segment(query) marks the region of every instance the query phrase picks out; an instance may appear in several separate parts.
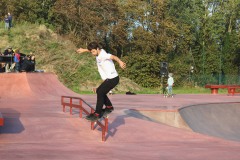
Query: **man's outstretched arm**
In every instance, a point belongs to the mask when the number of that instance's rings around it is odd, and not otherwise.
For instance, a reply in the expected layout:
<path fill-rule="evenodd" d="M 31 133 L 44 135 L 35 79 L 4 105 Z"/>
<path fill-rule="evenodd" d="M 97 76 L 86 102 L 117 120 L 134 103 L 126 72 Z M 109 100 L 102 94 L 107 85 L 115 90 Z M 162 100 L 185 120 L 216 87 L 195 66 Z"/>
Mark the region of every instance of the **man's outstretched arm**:
<path fill-rule="evenodd" d="M 90 52 L 88 49 L 80 48 L 78 49 L 77 50 L 78 53 Z"/>
<path fill-rule="evenodd" d="M 122 61 L 116 56 L 115 55 L 111 55 L 111 57 L 110 58 L 115 61 L 118 62 L 119 66 L 123 69 L 127 68 L 126 67 L 126 63 L 125 63 Z"/>

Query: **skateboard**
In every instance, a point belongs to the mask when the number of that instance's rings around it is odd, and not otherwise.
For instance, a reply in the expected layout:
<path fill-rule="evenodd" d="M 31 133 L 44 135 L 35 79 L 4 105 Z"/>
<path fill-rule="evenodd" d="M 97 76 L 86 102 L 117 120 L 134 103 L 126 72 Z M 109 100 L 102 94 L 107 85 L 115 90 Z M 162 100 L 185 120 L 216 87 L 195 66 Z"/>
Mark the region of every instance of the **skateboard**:
<path fill-rule="evenodd" d="M 168 98 L 169 97 L 173 98 L 173 95 L 169 95 L 167 94 L 165 95 L 164 93 L 164 98 Z"/>
<path fill-rule="evenodd" d="M 109 113 L 110 112 L 105 112 L 105 109 L 102 109 L 102 116 L 95 121 L 102 119 L 100 118 L 109 118 L 111 112 Z M 83 117 L 87 120 L 90 121 L 92 120 L 87 119 L 87 115 L 86 117 Z"/>
<path fill-rule="evenodd" d="M 102 109 L 102 117 L 100 118 L 104 117 L 102 118 L 109 118 L 110 114 L 111 113 L 113 112 L 108 113 L 110 112 L 105 112 L 105 109 Z"/>
<path fill-rule="evenodd" d="M 163 92 L 164 98 L 168 98 L 169 97 L 173 98 L 173 97 L 172 93 L 171 96 L 168 92 L 168 87 L 167 87 L 163 89 L 165 90 Z"/>

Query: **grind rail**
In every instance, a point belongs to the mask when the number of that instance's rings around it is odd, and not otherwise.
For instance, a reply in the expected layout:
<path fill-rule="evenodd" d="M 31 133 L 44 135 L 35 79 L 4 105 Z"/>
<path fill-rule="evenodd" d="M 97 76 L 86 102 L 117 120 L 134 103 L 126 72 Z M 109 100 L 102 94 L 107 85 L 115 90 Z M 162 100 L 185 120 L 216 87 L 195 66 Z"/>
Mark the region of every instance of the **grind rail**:
<path fill-rule="evenodd" d="M 3 126 L 4 124 L 4 119 L 0 111 L 0 126 Z"/>
<path fill-rule="evenodd" d="M 92 106 L 82 99 L 83 98 L 77 97 L 65 96 L 61 96 L 61 104 L 63 108 L 63 112 L 67 111 L 65 110 L 66 106 L 70 107 L 70 115 L 72 115 L 72 108 L 78 108 L 79 110 L 79 117 L 82 118 L 83 116 L 83 112 L 87 115 L 91 114 L 89 113 L 94 113 L 95 110 L 94 110 Z M 108 130 L 108 118 L 103 117 L 104 123 L 103 125 L 99 120 L 95 122 L 91 122 L 91 130 L 94 130 L 94 125 L 96 124 L 100 126 L 102 130 L 102 141 L 106 141 L 106 137 L 105 135 Z M 86 106 L 91 109 L 90 110 L 90 111 L 83 107 Z"/>

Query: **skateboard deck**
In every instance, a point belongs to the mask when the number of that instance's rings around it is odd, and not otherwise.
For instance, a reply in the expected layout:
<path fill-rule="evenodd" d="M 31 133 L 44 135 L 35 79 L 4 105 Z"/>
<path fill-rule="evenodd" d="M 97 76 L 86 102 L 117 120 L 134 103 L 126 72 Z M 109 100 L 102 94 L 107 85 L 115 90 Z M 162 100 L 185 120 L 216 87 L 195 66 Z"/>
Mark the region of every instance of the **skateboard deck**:
<path fill-rule="evenodd" d="M 110 113 L 105 112 L 105 109 L 102 109 L 102 116 L 96 120 L 92 122 L 96 122 L 96 121 L 101 119 L 102 118 L 109 118 L 110 117 Z M 92 121 L 88 119 L 86 115 L 84 118 L 85 120 L 86 118 L 86 120 L 91 122 Z"/>
<path fill-rule="evenodd" d="M 109 113 L 105 112 L 105 109 L 102 109 L 102 115 L 103 113 L 102 117 L 104 118 L 108 118 L 109 117 L 111 112 Z"/>
<path fill-rule="evenodd" d="M 173 98 L 173 95 L 164 94 L 164 98 L 169 98 L 169 97 Z"/>

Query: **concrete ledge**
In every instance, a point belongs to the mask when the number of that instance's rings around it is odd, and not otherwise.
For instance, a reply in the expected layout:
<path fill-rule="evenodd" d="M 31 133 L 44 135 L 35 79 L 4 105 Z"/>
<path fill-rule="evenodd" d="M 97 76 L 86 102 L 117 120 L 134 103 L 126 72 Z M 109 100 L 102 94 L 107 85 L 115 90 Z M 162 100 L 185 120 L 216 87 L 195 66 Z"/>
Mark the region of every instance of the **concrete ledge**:
<path fill-rule="evenodd" d="M 145 116 L 150 117 L 148 118 L 152 119 L 157 122 L 163 123 L 170 126 L 175 127 L 192 131 L 192 130 L 182 118 L 180 114 L 177 110 L 165 111 L 167 110 L 135 110 L 136 113 L 136 111 L 138 112 Z"/>

